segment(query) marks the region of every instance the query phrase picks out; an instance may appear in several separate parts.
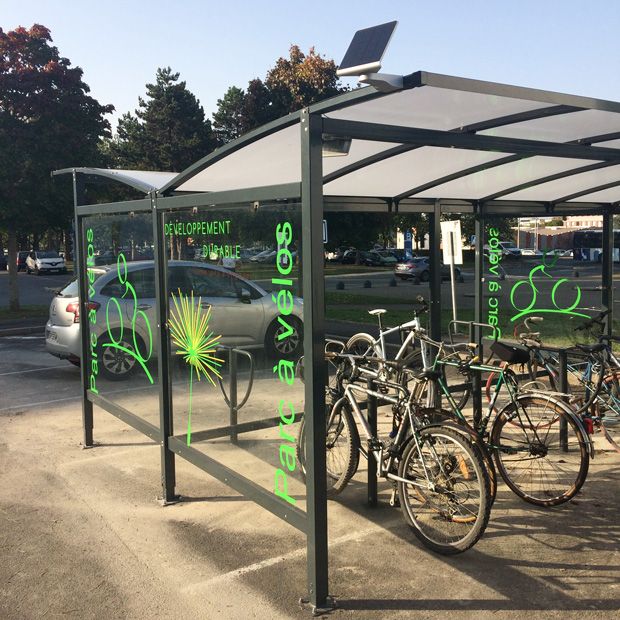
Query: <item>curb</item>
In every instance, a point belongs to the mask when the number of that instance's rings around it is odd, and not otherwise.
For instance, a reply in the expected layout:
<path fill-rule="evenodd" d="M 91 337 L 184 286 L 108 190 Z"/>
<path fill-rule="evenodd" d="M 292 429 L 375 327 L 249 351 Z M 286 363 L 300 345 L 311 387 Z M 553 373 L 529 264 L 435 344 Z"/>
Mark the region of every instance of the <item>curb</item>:
<path fill-rule="evenodd" d="M 45 325 L 41 326 L 20 327 L 14 328 L 2 328 L 0 325 L 0 337 L 14 336 L 27 335 L 36 333 L 40 333 L 43 335 L 45 332 Z"/>

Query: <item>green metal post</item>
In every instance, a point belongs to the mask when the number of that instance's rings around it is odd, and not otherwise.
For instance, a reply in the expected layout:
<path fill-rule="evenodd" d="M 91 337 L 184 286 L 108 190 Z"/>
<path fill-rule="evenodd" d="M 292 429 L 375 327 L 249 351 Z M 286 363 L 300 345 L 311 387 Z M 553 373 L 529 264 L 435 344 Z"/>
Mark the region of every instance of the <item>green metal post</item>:
<path fill-rule="evenodd" d="M 430 251 L 429 255 L 430 261 L 430 315 L 429 319 L 430 331 L 430 337 L 435 340 L 441 340 L 442 331 L 441 302 L 441 284 L 442 280 L 441 269 L 441 229 L 440 225 L 441 213 L 441 203 L 438 199 L 434 204 L 433 212 L 430 216 Z"/>
<path fill-rule="evenodd" d="M 475 271 L 474 276 L 475 298 L 475 304 L 474 321 L 477 323 L 485 323 L 484 316 L 484 288 L 485 284 L 484 275 L 484 243 L 485 227 L 483 207 L 479 204 L 475 219 Z M 477 428 L 480 423 L 482 415 L 482 402 L 481 381 L 480 372 L 474 372 L 472 380 L 472 399 L 474 426 Z M 479 325 L 476 325 L 474 331 L 474 339 L 478 346 L 478 354 L 482 361 L 483 357 L 482 330 Z"/>
<path fill-rule="evenodd" d="M 154 255 L 155 269 L 156 315 L 157 329 L 155 333 L 156 346 L 158 353 L 158 380 L 160 423 L 160 438 L 162 501 L 164 505 L 178 501 L 178 497 L 175 491 L 176 480 L 175 471 L 175 453 L 169 449 L 169 438 L 174 435 L 173 418 L 172 391 L 170 373 L 170 347 L 168 329 L 168 298 L 167 275 L 167 262 L 165 254 L 165 246 L 163 214 L 157 211 L 157 197 L 154 191 L 151 195 L 152 211 Z"/>
<path fill-rule="evenodd" d="M 77 215 L 77 207 L 85 202 L 85 190 L 83 178 L 74 170 L 73 175 L 73 184 L 75 219 L 75 236 L 74 259 L 76 266 L 80 305 L 80 314 L 81 320 L 80 325 L 81 363 L 80 370 L 81 376 L 82 400 L 83 448 L 93 447 L 93 405 L 86 396 L 89 388 L 89 338 L 87 302 L 88 298 L 88 279 L 84 240 L 85 238 L 82 218 Z"/>
<path fill-rule="evenodd" d="M 606 333 L 611 336 L 613 329 L 613 258 L 614 244 L 613 213 L 610 207 L 603 213 L 602 266 L 602 291 L 601 306 L 604 311 L 610 310 L 610 314 L 605 317 L 606 325 Z"/>
<path fill-rule="evenodd" d="M 324 356 L 324 251 L 322 237 L 323 204 L 322 181 L 322 120 L 320 115 L 310 115 L 306 108 L 302 113 L 300 126 L 301 136 L 302 180 L 303 282 L 304 310 L 304 354 L 306 447 L 307 537 L 307 566 L 309 601 L 315 610 L 328 607 L 328 551 L 327 528 L 325 394 L 326 368 Z"/>

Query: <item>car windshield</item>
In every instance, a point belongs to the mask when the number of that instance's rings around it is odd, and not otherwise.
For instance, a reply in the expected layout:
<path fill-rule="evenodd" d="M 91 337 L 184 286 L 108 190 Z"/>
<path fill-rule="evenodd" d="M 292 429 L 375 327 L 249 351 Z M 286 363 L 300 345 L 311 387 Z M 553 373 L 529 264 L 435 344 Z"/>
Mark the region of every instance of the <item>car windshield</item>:
<path fill-rule="evenodd" d="M 59 258 L 59 256 L 57 252 L 53 251 L 46 251 L 42 252 L 37 252 L 37 257 L 40 258 Z"/>

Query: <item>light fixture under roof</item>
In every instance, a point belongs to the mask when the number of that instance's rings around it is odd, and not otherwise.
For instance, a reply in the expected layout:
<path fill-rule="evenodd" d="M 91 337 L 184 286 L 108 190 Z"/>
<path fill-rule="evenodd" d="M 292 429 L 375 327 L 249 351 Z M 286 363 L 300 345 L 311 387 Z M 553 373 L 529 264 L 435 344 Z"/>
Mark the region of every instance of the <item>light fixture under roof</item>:
<path fill-rule="evenodd" d="M 325 134 L 323 135 L 322 152 L 323 157 L 347 156 L 349 152 L 351 144 L 351 138 L 342 137 Z"/>
<path fill-rule="evenodd" d="M 357 31 L 354 36 L 337 71 L 338 77 L 353 76 L 358 76 L 361 83 L 369 84 L 382 92 L 392 92 L 403 88 L 403 77 L 398 75 L 382 74 L 377 72 L 381 69 L 381 61 L 398 22 L 394 21 Z"/>

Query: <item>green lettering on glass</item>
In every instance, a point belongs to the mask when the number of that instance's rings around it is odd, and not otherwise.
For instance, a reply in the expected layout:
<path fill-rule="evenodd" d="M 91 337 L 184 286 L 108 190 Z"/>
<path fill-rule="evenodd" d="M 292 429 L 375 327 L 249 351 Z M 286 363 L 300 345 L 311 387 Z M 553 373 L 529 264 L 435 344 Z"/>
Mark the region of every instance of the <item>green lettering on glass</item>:
<path fill-rule="evenodd" d="M 106 304 L 106 322 L 107 332 L 110 342 L 103 343 L 102 347 L 115 349 L 134 359 L 140 366 L 152 385 L 154 381 L 146 364 L 151 358 L 153 351 L 153 340 L 150 322 L 145 312 L 138 309 L 138 299 L 134 288 L 128 280 L 127 264 L 124 254 L 120 253 L 117 260 L 117 273 L 119 282 L 124 288 L 121 298 L 129 297 L 133 303 L 130 312 L 130 326 L 133 349 L 122 345 L 125 327 L 121 305 L 116 298 L 111 297 Z M 137 328 L 139 319 L 143 321 L 144 332 L 147 338 L 147 355 L 142 354 L 138 345 L 138 336 Z M 110 309 L 113 305 L 118 315 L 118 325 L 113 327 L 110 317 Z M 114 331 L 118 332 L 118 339 L 114 337 Z"/>
<path fill-rule="evenodd" d="M 575 285 L 576 296 L 573 302 L 565 307 L 560 306 L 556 296 L 559 289 L 563 284 L 569 282 L 568 278 L 560 278 L 554 285 L 551 292 L 551 302 L 555 308 L 546 308 L 536 307 L 539 290 L 534 281 L 534 276 L 539 273 L 549 278 L 553 276 L 546 271 L 547 268 L 553 268 L 556 264 L 559 256 L 551 256 L 551 262 L 547 262 L 548 255 L 545 250 L 542 260 L 542 264 L 532 268 L 528 276 L 527 280 L 522 280 L 516 283 L 512 288 L 510 294 L 510 299 L 512 307 L 518 312 L 511 317 L 511 322 L 516 321 L 527 315 L 543 313 L 564 315 L 582 317 L 588 319 L 589 315 L 575 311 L 581 300 L 582 293 L 579 285 Z M 530 299 L 529 304 L 520 307 L 515 300 L 515 296 L 518 290 L 526 291 L 529 286 Z"/>

